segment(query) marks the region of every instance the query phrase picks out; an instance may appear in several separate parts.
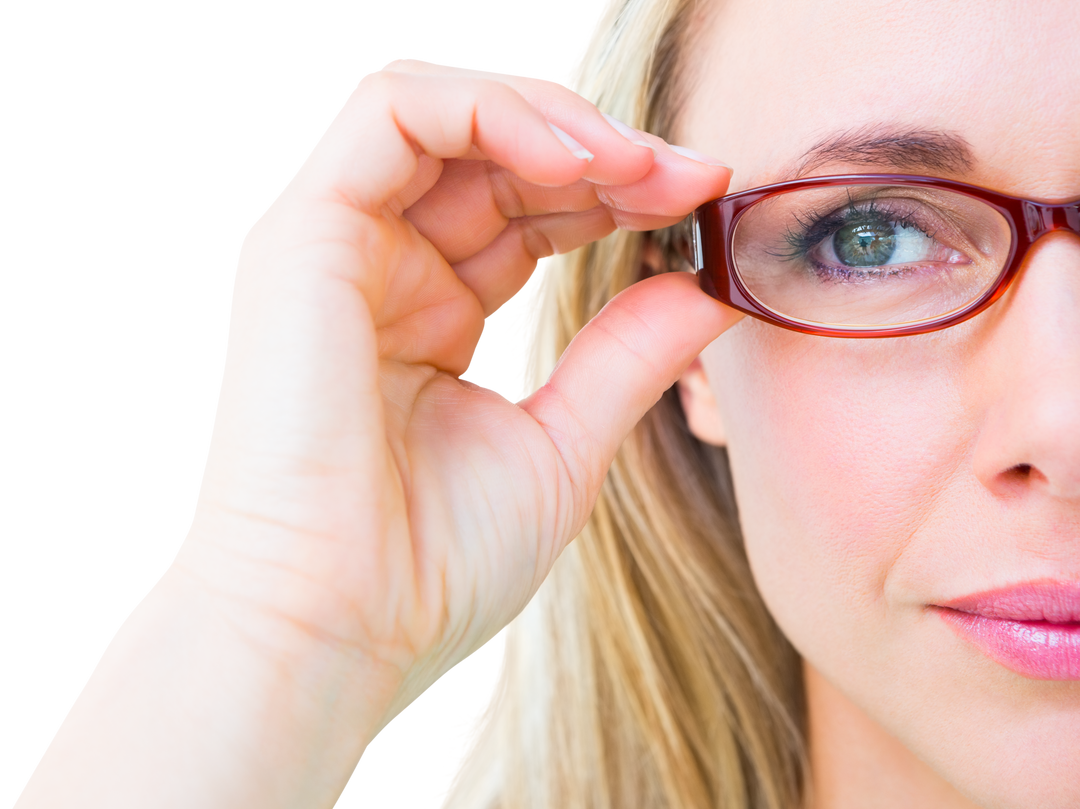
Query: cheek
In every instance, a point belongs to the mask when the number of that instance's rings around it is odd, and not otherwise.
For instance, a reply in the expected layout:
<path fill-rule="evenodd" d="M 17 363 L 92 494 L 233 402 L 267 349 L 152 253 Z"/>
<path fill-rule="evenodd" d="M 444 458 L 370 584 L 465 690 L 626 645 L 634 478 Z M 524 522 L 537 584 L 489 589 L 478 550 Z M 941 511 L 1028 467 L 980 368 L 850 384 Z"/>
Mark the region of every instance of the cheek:
<path fill-rule="evenodd" d="M 836 665 L 836 643 L 853 633 L 880 634 L 882 612 L 914 605 L 914 594 L 889 591 L 889 574 L 935 509 L 935 494 L 944 491 L 964 453 L 954 369 L 940 334 L 886 341 L 814 338 L 769 327 L 748 319 L 715 343 L 704 358 L 723 414 L 747 549 L 756 580 L 770 609 L 795 646 L 812 661 L 827 650 Z"/>

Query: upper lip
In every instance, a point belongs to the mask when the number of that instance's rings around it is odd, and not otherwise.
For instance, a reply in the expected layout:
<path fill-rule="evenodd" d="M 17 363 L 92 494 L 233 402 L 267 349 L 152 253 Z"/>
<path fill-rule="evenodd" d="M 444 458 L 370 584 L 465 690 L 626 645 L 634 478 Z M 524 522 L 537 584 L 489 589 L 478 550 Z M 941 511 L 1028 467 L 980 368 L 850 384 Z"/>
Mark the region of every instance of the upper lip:
<path fill-rule="evenodd" d="M 960 597 L 937 605 L 954 610 L 993 619 L 1020 621 L 1041 621 L 1057 624 L 1080 623 L 1080 581 L 1068 582 L 1041 580 L 1028 582 Z"/>

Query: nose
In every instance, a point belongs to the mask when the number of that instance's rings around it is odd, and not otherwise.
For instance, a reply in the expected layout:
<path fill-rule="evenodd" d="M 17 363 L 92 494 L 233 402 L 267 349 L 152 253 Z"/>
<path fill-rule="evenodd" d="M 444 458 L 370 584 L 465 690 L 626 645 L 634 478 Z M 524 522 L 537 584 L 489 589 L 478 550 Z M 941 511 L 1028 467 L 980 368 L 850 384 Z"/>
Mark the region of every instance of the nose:
<path fill-rule="evenodd" d="M 975 474 L 988 490 L 1000 495 L 1042 495 L 1080 505 L 1080 237 L 1080 209 L 1073 206 L 1042 206 L 1040 239 L 1031 248 L 1020 274 L 995 317 L 996 323 L 990 332 L 979 374 L 986 416 L 974 448 Z"/>

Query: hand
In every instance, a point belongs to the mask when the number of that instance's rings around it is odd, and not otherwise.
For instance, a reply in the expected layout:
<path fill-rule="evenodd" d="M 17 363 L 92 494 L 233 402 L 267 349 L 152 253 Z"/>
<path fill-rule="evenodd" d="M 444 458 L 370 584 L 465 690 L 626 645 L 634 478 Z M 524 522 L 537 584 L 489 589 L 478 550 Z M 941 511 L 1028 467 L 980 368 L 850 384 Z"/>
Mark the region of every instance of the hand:
<path fill-rule="evenodd" d="M 240 262 L 225 377 L 208 466 L 192 531 L 150 613 L 212 615 L 216 629 L 183 659 L 244 657 L 231 670 L 250 672 L 253 707 L 238 706 L 206 686 L 185 685 L 194 704 L 221 703 L 232 742 L 223 755 L 254 757 L 251 768 L 237 762 L 227 793 L 259 805 L 332 805 L 366 740 L 437 677 L 486 641 L 521 610 L 588 516 L 608 466 L 625 435 L 694 357 L 737 316 L 700 292 L 689 273 L 658 276 L 624 291 L 577 336 L 546 385 L 518 405 L 462 380 L 487 316 L 524 286 L 539 257 L 573 249 L 619 228 L 654 229 L 676 223 L 701 202 L 724 193 L 730 171 L 683 157 L 652 136 L 640 146 L 615 130 L 592 105 L 565 89 L 548 83 L 402 63 L 364 80 L 293 182 L 248 236 Z M 275 786 L 260 795 L 256 775 L 269 761 Z M 187 803 L 212 806 L 216 797 L 204 791 Z"/>

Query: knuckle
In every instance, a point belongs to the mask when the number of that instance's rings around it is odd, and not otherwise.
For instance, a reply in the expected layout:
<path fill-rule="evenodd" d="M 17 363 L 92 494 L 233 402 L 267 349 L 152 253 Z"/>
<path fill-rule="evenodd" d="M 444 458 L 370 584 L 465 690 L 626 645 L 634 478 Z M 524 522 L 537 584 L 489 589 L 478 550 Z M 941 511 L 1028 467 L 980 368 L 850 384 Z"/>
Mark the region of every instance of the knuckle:
<path fill-rule="evenodd" d="M 483 164 L 487 172 L 488 183 L 494 205 L 499 212 L 508 219 L 515 219 L 525 215 L 525 204 L 521 194 L 515 183 L 511 174 L 493 162 L 487 161 Z"/>
<path fill-rule="evenodd" d="M 433 67 L 437 67 L 441 63 L 434 62 L 430 59 L 423 58 L 419 56 L 406 56 L 402 55 L 393 57 L 388 59 L 376 68 L 376 70 L 386 71 L 391 70 L 399 70 L 407 72 L 411 69 L 415 69 L 419 68 L 428 71 Z"/>
<path fill-rule="evenodd" d="M 531 217 L 526 217 L 514 220 L 518 228 L 522 245 L 525 251 L 535 260 L 548 257 L 555 253 L 555 248 L 551 240 L 541 227 L 539 221 Z"/>
<path fill-rule="evenodd" d="M 380 71 L 366 76 L 361 80 L 355 95 L 367 102 L 386 104 L 401 93 L 401 81 L 399 75 L 385 71 Z"/>

